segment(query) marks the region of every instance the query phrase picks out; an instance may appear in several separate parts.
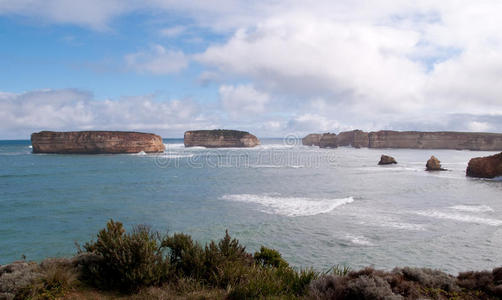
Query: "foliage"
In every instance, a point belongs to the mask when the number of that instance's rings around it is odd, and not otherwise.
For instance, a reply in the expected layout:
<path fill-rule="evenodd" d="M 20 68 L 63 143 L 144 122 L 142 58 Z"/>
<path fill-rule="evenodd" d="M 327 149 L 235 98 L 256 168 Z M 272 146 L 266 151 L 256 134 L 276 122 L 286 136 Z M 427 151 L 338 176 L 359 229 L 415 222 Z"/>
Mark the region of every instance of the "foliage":
<path fill-rule="evenodd" d="M 169 266 L 168 262 L 164 257 L 163 250 L 161 246 L 162 238 L 159 234 L 151 231 L 149 227 L 143 226 L 136 226 L 130 234 L 125 233 L 122 223 L 110 220 L 107 225 L 106 229 L 101 230 L 98 234 L 96 242 L 89 242 L 84 245 L 84 249 L 88 252 L 94 253 L 100 256 L 102 260 L 84 265 L 84 278 L 101 288 L 108 289 L 117 289 L 126 292 L 136 291 L 141 287 L 154 285 L 158 284 L 167 278 L 169 270 Z"/>
<path fill-rule="evenodd" d="M 276 267 L 287 267 L 288 263 L 283 259 L 281 255 L 277 250 L 268 248 L 263 246 L 262 245 L 259 252 L 254 253 L 254 258 L 257 263 L 263 266 Z"/>

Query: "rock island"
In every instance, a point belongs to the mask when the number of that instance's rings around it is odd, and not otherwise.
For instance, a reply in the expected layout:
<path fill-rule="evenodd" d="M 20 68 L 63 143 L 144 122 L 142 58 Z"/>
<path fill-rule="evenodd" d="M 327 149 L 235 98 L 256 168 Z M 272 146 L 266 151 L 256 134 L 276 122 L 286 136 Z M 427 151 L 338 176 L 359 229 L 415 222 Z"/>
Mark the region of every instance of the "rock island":
<path fill-rule="evenodd" d="M 165 148 L 161 137 L 157 135 L 149 133 L 114 131 L 82 131 L 64 132 L 42 131 L 31 135 L 31 140 L 33 149 L 33 153 L 75 154 L 107 154 L 130 153 L 137 153 L 142 151 L 146 153 L 154 153 L 163 152 Z"/>

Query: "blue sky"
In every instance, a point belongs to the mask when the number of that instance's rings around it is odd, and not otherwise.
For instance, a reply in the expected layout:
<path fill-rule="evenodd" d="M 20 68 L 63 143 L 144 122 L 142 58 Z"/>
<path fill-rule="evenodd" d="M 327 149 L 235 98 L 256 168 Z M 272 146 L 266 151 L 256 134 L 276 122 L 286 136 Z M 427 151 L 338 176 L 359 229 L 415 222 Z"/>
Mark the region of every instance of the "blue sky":
<path fill-rule="evenodd" d="M 301 136 L 310 132 L 333 132 L 355 129 L 502 131 L 502 34 L 498 13 L 502 8 L 500 1 L 399 1 L 318 1 L 314 3 L 292 0 L 259 1 L 231 0 L 190 1 L 152 0 L 146 1 L 126 0 L 88 1 L 40 0 L 0 1 L 0 139 L 28 138 L 31 132 L 42 130 L 134 130 L 158 133 L 165 137 L 182 137 L 184 131 L 194 129 L 228 128 L 247 130 L 262 137 L 278 137 L 293 134 Z"/>

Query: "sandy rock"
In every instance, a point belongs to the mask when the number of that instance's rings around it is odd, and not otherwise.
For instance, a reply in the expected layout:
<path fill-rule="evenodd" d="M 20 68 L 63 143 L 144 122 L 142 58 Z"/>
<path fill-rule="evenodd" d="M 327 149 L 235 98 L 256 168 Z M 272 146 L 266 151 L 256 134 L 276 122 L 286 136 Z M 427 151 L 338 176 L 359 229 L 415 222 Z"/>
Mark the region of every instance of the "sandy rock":
<path fill-rule="evenodd" d="M 185 147 L 189 147 L 200 146 L 208 148 L 240 147 L 254 147 L 260 144 L 260 142 L 258 138 L 248 132 L 233 130 L 223 130 L 219 129 L 217 130 L 206 130 L 186 131 L 184 135 L 184 143 Z"/>
<path fill-rule="evenodd" d="M 319 146 L 321 148 L 338 148 L 337 135 L 333 133 L 326 133 L 322 135 L 320 139 Z"/>
<path fill-rule="evenodd" d="M 302 139 L 302 144 L 306 146 L 319 146 L 320 144 L 321 134 L 309 134 Z"/>
<path fill-rule="evenodd" d="M 429 171 L 444 171 L 447 169 L 442 168 L 440 162 L 435 156 L 431 156 L 429 160 L 427 161 L 426 166 L 426 170 Z"/>
<path fill-rule="evenodd" d="M 161 137 L 155 134 L 134 132 L 110 131 L 89 131 L 67 132 L 60 132 L 43 131 L 31 134 L 31 140 L 33 148 L 33 153 L 81 154 L 102 154 L 133 153 L 138 153 L 142 151 L 146 153 L 152 153 L 163 152 L 165 148 Z"/>
<path fill-rule="evenodd" d="M 469 161 L 468 166 L 466 170 L 466 175 L 471 177 L 488 178 L 492 178 L 502 176 L 502 152 L 491 156 L 474 158 Z"/>
<path fill-rule="evenodd" d="M 397 162 L 393 157 L 385 155 L 381 155 L 381 156 L 380 160 L 378 164 L 380 165 L 397 164 Z"/>

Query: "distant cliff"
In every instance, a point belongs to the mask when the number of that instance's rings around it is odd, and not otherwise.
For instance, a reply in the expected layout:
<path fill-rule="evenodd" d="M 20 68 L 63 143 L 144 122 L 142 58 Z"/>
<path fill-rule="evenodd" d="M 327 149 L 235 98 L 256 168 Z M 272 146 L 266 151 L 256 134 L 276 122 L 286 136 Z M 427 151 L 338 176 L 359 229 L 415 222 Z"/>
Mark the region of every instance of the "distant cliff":
<path fill-rule="evenodd" d="M 309 134 L 302 139 L 302 143 L 303 145 L 314 146 L 319 146 L 321 136 L 323 136 L 320 134 Z"/>
<path fill-rule="evenodd" d="M 339 146 L 344 146 L 378 148 L 400 148 L 423 149 L 446 149 L 469 150 L 494 151 L 502 150 L 502 134 L 498 133 L 451 132 L 430 132 L 408 131 L 388 131 L 366 132 L 359 130 L 342 132 L 337 135 L 333 133 L 327 133 L 320 135 L 320 141 L 319 146 L 322 148 L 335 148 Z M 303 145 L 309 145 L 307 142 Z"/>
<path fill-rule="evenodd" d="M 147 153 L 163 152 L 165 149 L 161 137 L 155 134 L 134 132 L 110 131 L 88 131 L 62 132 L 42 131 L 40 132 L 31 134 L 31 140 L 33 149 L 33 153 L 47 153 L 70 154 L 100 154 L 137 153 L 143 151 Z"/>
<path fill-rule="evenodd" d="M 249 133 L 249 132 L 233 130 L 223 130 L 219 129 L 217 130 L 205 130 L 187 131 L 184 135 L 184 141 L 185 147 L 201 146 L 209 148 L 232 147 L 253 147 L 261 144 L 257 137 Z"/>

